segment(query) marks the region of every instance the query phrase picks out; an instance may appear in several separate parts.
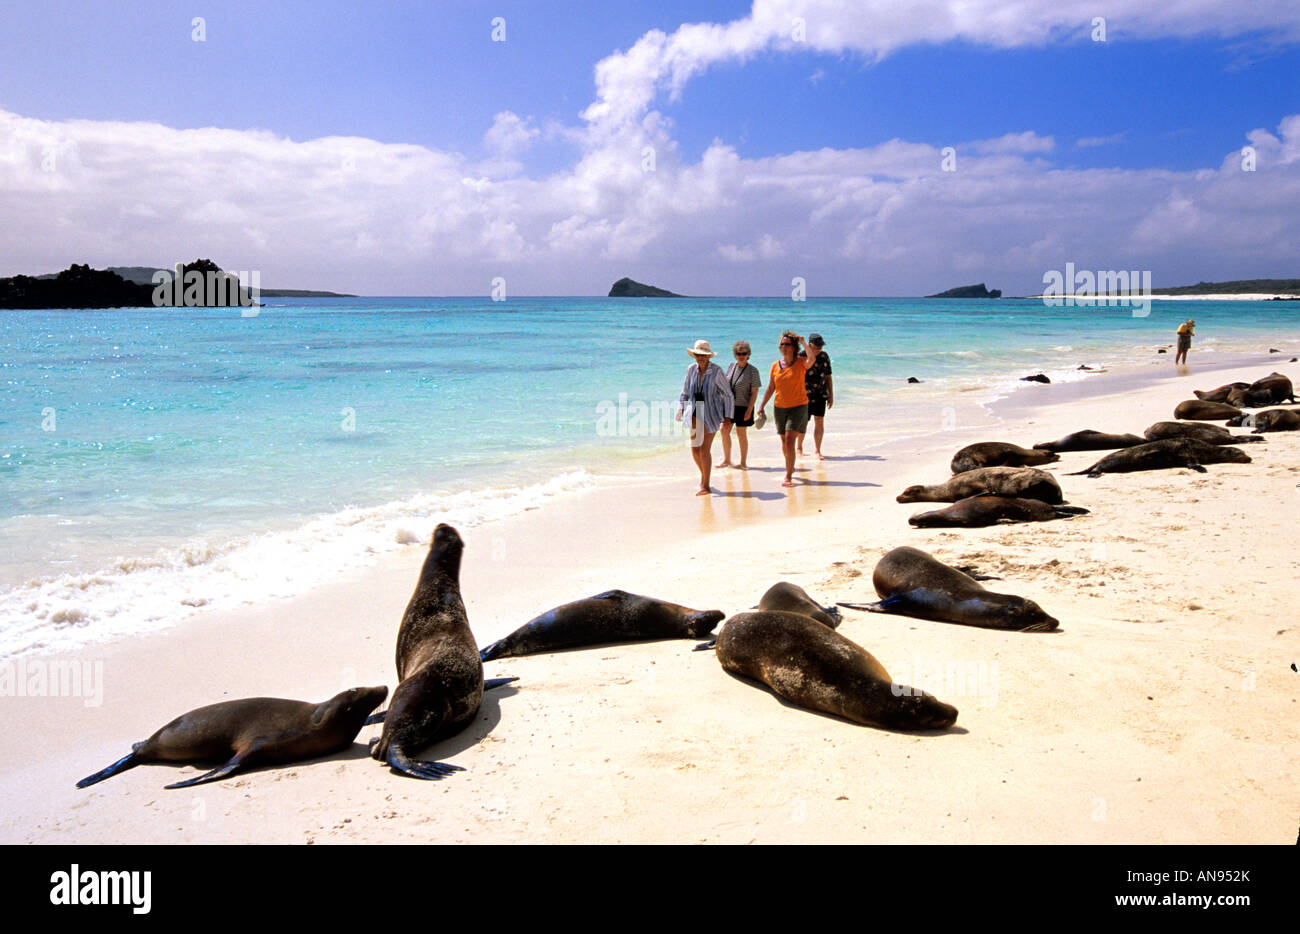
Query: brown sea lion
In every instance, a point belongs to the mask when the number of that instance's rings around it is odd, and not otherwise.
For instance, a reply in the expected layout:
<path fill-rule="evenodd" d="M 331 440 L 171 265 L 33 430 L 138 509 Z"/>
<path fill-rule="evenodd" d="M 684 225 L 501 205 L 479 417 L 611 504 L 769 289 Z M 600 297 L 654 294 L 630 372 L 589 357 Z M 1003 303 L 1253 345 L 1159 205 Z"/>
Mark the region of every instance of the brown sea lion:
<path fill-rule="evenodd" d="M 1152 441 L 1186 437 L 1212 444 L 1222 445 L 1263 441 L 1263 439 L 1248 435 L 1235 434 L 1220 426 L 1191 421 L 1174 422 L 1164 421 L 1155 423 L 1146 429 L 1145 436 Z"/>
<path fill-rule="evenodd" d="M 893 730 L 940 730 L 954 725 L 958 710 L 917 689 L 895 683 L 883 665 L 863 648 L 804 614 L 785 611 L 742 612 L 728 619 L 717 639 L 717 656 L 725 671 L 766 684 L 775 694 L 801 707 L 828 713 L 862 724 Z"/>
<path fill-rule="evenodd" d="M 1179 403 L 1174 412 L 1174 417 L 1178 419 L 1215 421 L 1224 420 L 1243 414 L 1240 408 L 1226 403 L 1206 402 L 1199 400 L 1186 400 Z"/>
<path fill-rule="evenodd" d="M 1038 466 L 1059 461 L 1059 456 L 1052 452 L 1027 449 L 1011 443 L 1001 442 L 981 442 L 966 446 L 955 454 L 950 465 L 952 472 L 956 474 L 979 468 L 997 466 L 1026 467 Z"/>
<path fill-rule="evenodd" d="M 1275 372 L 1256 381 L 1244 390 L 1240 391 L 1239 401 L 1234 401 L 1232 393 L 1229 394 L 1228 402 L 1242 407 L 1250 407 L 1254 408 L 1296 401 L 1291 380 L 1283 374 Z"/>
<path fill-rule="evenodd" d="M 1057 452 L 1067 452 L 1121 448 L 1144 443 L 1144 439 L 1133 434 L 1110 434 L 1088 429 L 1075 432 L 1054 441 L 1035 444 L 1033 449 Z"/>
<path fill-rule="evenodd" d="M 1038 499 L 1048 503 L 1057 504 L 1064 502 L 1060 487 L 1052 474 L 1030 467 L 987 467 L 964 472 L 956 475 L 943 483 L 930 486 L 918 485 L 910 486 L 896 497 L 897 502 L 903 503 L 929 501 L 952 502 L 982 493 Z"/>
<path fill-rule="evenodd" d="M 1193 438 L 1171 438 L 1157 441 L 1111 453 L 1084 470 L 1068 475 L 1085 475 L 1094 478 L 1104 473 L 1130 472 L 1181 467 L 1204 473 L 1206 463 L 1251 463 L 1251 458 L 1238 448 L 1207 443 Z"/>
<path fill-rule="evenodd" d="M 414 592 L 406 608 L 398 634 L 396 660 L 399 682 L 387 711 L 383 734 L 372 748 L 371 755 L 401 774 L 434 781 L 462 768 L 450 764 L 413 759 L 414 754 L 464 729 L 477 715 L 484 690 L 483 669 L 459 590 L 459 573 L 464 544 L 457 531 L 448 524 L 437 525 Z"/>
<path fill-rule="evenodd" d="M 1270 409 L 1264 411 L 1231 419 L 1226 423 L 1234 427 L 1250 427 L 1254 429 L 1252 436 L 1267 432 L 1300 430 L 1300 411 L 1289 409 Z M 1250 437 L 1239 440 L 1263 440 Z"/>
<path fill-rule="evenodd" d="M 872 604 L 838 603 L 845 607 L 884 613 L 894 613 L 925 619 L 996 629 L 1022 631 L 1050 631 L 1058 628 L 1059 622 L 1047 614 L 1033 601 L 1019 596 L 995 593 L 987 590 L 968 574 L 941 562 L 919 549 L 903 546 L 888 552 L 877 564 L 873 573 L 873 584 L 882 601 Z"/>
<path fill-rule="evenodd" d="M 261 697 L 227 701 L 198 708 L 172 720 L 141 743 L 134 744 L 132 753 L 76 783 L 82 789 L 140 764 L 159 762 L 189 763 L 223 761 L 223 765 L 198 777 L 164 786 L 168 789 L 183 788 L 221 779 L 241 770 L 262 765 L 300 761 L 334 753 L 351 744 L 371 713 L 387 697 L 387 686 L 351 688 L 320 704 L 295 700 Z"/>
<path fill-rule="evenodd" d="M 783 581 L 775 584 L 766 591 L 758 603 L 757 609 L 764 611 L 781 611 L 801 613 L 833 629 L 837 628 L 843 619 L 838 607 L 825 607 L 817 603 L 800 587 L 792 583 Z"/>
<path fill-rule="evenodd" d="M 1251 384 L 1238 381 L 1221 386 L 1209 391 L 1204 391 L 1194 390 L 1194 395 L 1200 400 L 1210 402 L 1218 402 L 1222 403 L 1227 401 L 1227 397 L 1229 392 L 1235 389 L 1248 389 Z"/>
<path fill-rule="evenodd" d="M 1012 522 L 1038 522 L 1087 514 L 1088 510 L 1083 508 L 1048 504 L 1040 500 L 982 494 L 963 499 L 941 509 L 916 514 L 909 518 L 909 524 L 918 528 L 945 527 L 986 527 L 1003 521 Z"/>
<path fill-rule="evenodd" d="M 538 616 L 502 639 L 481 649 L 480 656 L 483 661 L 506 657 L 529 655 L 603 644 L 702 637 L 711 631 L 726 615 L 718 610 L 699 611 L 664 601 L 619 590 L 611 591 L 556 607 Z"/>

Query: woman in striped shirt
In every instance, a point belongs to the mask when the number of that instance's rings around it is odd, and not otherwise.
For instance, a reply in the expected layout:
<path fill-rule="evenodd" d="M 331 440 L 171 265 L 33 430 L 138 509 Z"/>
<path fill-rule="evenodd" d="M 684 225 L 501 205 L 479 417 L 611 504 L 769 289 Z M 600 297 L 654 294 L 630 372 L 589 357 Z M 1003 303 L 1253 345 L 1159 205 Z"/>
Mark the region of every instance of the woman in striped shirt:
<path fill-rule="evenodd" d="M 698 340 L 687 352 L 696 361 L 687 371 L 676 417 L 678 421 L 684 421 L 690 428 L 691 448 L 693 459 L 700 473 L 700 487 L 696 495 L 711 495 L 710 478 L 712 465 L 711 444 L 723 421 L 734 412 L 734 399 L 730 386 L 721 368 L 710 361 L 715 355 L 707 340 Z"/>

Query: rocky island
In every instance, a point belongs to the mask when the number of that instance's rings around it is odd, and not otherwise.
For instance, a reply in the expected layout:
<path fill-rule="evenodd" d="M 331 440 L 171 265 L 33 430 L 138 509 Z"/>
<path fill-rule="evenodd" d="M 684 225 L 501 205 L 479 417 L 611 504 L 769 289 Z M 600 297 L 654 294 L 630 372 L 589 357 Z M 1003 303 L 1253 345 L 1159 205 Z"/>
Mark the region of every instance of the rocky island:
<path fill-rule="evenodd" d="M 924 296 L 928 298 L 988 298 L 997 299 L 1002 297 L 1001 289 L 988 290 L 983 282 L 977 284 L 954 288 L 932 295 Z"/>
<path fill-rule="evenodd" d="M 615 282 L 609 290 L 608 297 L 633 297 L 637 298 L 650 297 L 686 297 L 673 292 L 638 282 L 626 277 Z"/>

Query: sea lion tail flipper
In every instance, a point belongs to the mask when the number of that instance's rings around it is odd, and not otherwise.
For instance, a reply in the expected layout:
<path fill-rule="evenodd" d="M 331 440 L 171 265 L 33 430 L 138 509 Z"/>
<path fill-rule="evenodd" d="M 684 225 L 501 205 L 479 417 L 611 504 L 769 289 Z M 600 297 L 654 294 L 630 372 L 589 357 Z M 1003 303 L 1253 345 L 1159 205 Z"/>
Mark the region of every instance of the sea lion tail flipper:
<path fill-rule="evenodd" d="M 1094 478 L 1101 474 L 1093 472 L 1096 464 L 1081 471 L 1062 474 L 1066 476 L 1072 476 L 1087 475 Z"/>
<path fill-rule="evenodd" d="M 379 711 L 372 714 L 363 722 L 363 726 L 374 725 L 384 723 L 387 711 Z"/>
<path fill-rule="evenodd" d="M 698 644 L 693 648 L 693 651 L 704 651 L 715 648 L 717 640 L 716 637 L 706 642 Z"/>
<path fill-rule="evenodd" d="M 484 684 L 484 691 L 497 689 L 520 679 L 516 675 L 509 677 L 504 677 L 489 679 L 485 679 Z"/>
<path fill-rule="evenodd" d="M 861 611 L 876 612 L 889 612 L 885 607 L 889 600 L 883 600 L 875 603 L 861 603 L 837 602 L 837 606 Z"/>
<path fill-rule="evenodd" d="M 103 769 L 78 781 L 75 787 L 84 788 L 104 780 L 120 772 L 134 767 L 141 762 L 136 757 L 136 752 L 133 748 L 133 752 L 127 755 Z M 135 744 L 136 749 L 143 744 Z"/>
<path fill-rule="evenodd" d="M 1058 517 L 1066 517 L 1091 514 L 1087 508 L 1057 505 L 1052 507 Z"/>
<path fill-rule="evenodd" d="M 223 765 L 213 770 L 188 780 L 167 785 L 164 789 L 179 789 L 221 779 L 231 774 L 244 765 L 247 757 L 248 750 L 241 753 L 237 753 Z"/>
<path fill-rule="evenodd" d="M 480 661 L 488 661 L 500 657 L 502 650 L 502 646 L 505 640 L 498 640 L 481 649 L 479 653 L 480 657 Z"/>
<path fill-rule="evenodd" d="M 1199 464 L 1195 463 L 1190 463 L 1186 466 L 1190 469 L 1199 473 L 1208 473 L 1208 470 L 1203 466 Z"/>
<path fill-rule="evenodd" d="M 427 780 L 439 780 L 457 771 L 464 771 L 462 767 L 450 764 L 433 761 L 414 760 L 410 758 L 399 748 L 395 746 L 389 748 L 387 762 L 394 771 L 412 777 Z"/>
<path fill-rule="evenodd" d="M 961 566 L 953 566 L 957 570 L 977 581 L 986 580 L 1001 580 L 1004 578 L 979 573 L 975 566 L 971 565 L 965 565 Z"/>

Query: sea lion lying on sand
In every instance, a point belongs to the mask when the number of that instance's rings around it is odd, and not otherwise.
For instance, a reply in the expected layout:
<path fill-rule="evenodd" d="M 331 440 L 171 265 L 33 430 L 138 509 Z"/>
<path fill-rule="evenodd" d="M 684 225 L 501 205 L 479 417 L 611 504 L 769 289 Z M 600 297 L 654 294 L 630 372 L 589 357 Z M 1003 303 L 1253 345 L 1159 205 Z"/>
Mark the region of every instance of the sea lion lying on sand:
<path fill-rule="evenodd" d="M 884 613 L 894 613 L 925 619 L 996 629 L 1023 631 L 1050 631 L 1058 628 L 1059 622 L 1045 613 L 1034 601 L 1014 595 L 1000 594 L 988 591 L 971 576 L 941 562 L 919 549 L 904 546 L 891 550 L 877 564 L 873 573 L 873 586 L 882 600 L 873 604 L 838 603 L 845 607 Z"/>
<path fill-rule="evenodd" d="M 727 672 L 763 683 L 779 696 L 803 708 L 826 712 L 862 724 L 893 730 L 942 730 L 956 723 L 958 710 L 917 689 L 896 684 L 882 664 L 863 648 L 804 614 L 782 611 L 743 612 L 728 619 L 717 639 L 717 658 Z"/>
<path fill-rule="evenodd" d="M 1048 504 L 1040 500 L 982 494 L 959 500 L 952 505 L 933 511 L 918 513 L 909 518 L 909 524 L 918 528 L 945 527 L 986 527 L 1003 521 L 1012 522 L 1037 522 L 1088 514 L 1088 510 L 1083 508 Z"/>
<path fill-rule="evenodd" d="M 1251 463 L 1251 458 L 1238 448 L 1212 444 L 1191 438 L 1171 438 L 1157 441 L 1111 453 L 1084 470 L 1069 475 L 1087 475 L 1094 478 L 1104 473 L 1127 472 L 1183 467 L 1204 473 L 1206 463 Z"/>
<path fill-rule="evenodd" d="M 1295 401 L 1293 387 L 1290 379 L 1282 374 L 1275 372 L 1243 388 L 1235 388 L 1229 392 L 1225 400 L 1230 405 L 1254 408 Z"/>
<path fill-rule="evenodd" d="M 800 587 L 792 583 L 783 581 L 775 584 L 765 592 L 756 608 L 763 611 L 781 611 L 802 613 L 832 629 L 838 628 L 842 620 L 842 615 L 836 606 L 825 607 L 817 603 Z"/>
<path fill-rule="evenodd" d="M 1031 467 L 1059 461 L 1059 456 L 1049 451 L 1027 449 L 1011 443 L 1001 442 L 981 442 L 966 446 L 955 454 L 950 465 L 952 472 L 956 474 L 984 467 L 1002 466 L 1023 467 Z"/>
<path fill-rule="evenodd" d="M 1212 421 L 1225 420 L 1243 414 L 1240 408 L 1226 403 L 1206 402 L 1199 400 L 1187 400 L 1179 403 L 1174 412 L 1175 419 L 1184 420 L 1201 420 Z"/>
<path fill-rule="evenodd" d="M 1075 432 L 1054 441 L 1035 444 L 1033 449 L 1057 452 L 1067 452 L 1111 449 L 1134 446 L 1145 442 L 1143 438 L 1130 434 L 1109 434 L 1088 429 Z"/>
<path fill-rule="evenodd" d="M 1264 411 L 1248 415 L 1243 415 L 1229 420 L 1226 424 L 1236 427 L 1254 427 L 1253 436 L 1265 432 L 1300 430 L 1300 411 L 1289 409 L 1269 409 Z M 1251 437 L 1240 440 L 1263 440 Z"/>
<path fill-rule="evenodd" d="M 1248 435 L 1242 435 L 1231 433 L 1224 427 L 1197 422 L 1177 422 L 1163 421 L 1155 423 L 1146 429 L 1145 436 L 1152 441 L 1174 438 L 1191 438 L 1213 444 L 1224 445 L 1238 443 L 1260 442 L 1264 439 Z"/>
<path fill-rule="evenodd" d="M 1248 389 L 1252 384 L 1238 381 L 1221 386 L 1209 391 L 1194 390 L 1194 394 L 1198 400 L 1210 402 L 1226 402 L 1229 392 L 1235 389 Z"/>
<path fill-rule="evenodd" d="M 918 485 L 910 486 L 896 497 L 897 502 L 903 503 L 929 501 L 952 502 L 982 493 L 1037 499 L 1053 504 L 1064 503 L 1063 494 L 1055 478 L 1047 472 L 1030 467 L 986 467 L 960 473 L 943 483 L 931 486 Z"/>

